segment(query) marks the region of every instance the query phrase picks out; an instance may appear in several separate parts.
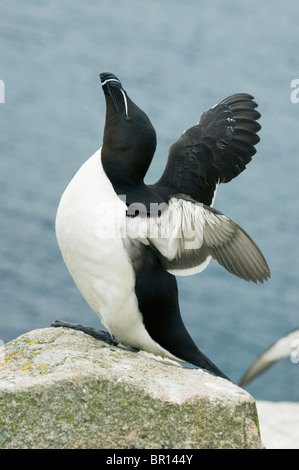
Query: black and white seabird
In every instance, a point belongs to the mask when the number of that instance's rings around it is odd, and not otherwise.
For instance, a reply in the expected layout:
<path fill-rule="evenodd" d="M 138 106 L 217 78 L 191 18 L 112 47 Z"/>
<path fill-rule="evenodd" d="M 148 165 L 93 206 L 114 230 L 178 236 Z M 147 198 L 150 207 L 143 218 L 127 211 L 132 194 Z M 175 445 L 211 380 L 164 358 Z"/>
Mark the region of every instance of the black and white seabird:
<path fill-rule="evenodd" d="M 106 101 L 106 119 L 102 147 L 83 164 L 66 189 L 60 201 L 56 221 L 57 240 L 65 263 L 78 288 L 87 302 L 99 317 L 115 342 L 179 361 L 186 362 L 207 370 L 218 376 L 227 378 L 197 347 L 184 326 L 179 309 L 176 275 L 187 275 L 201 272 L 213 258 L 231 273 L 247 281 L 262 282 L 270 276 L 269 268 L 260 250 L 243 229 L 212 206 L 218 184 L 228 182 L 242 172 L 256 151 L 254 146 L 260 141 L 257 133 L 261 127 L 257 121 L 260 116 L 252 96 L 244 93 L 236 94 L 225 99 L 204 113 L 198 124 L 185 131 L 170 148 L 167 164 L 161 178 L 155 184 L 145 185 L 144 179 L 156 149 L 156 133 L 147 115 L 130 99 L 118 78 L 110 73 L 101 73 L 100 77 Z"/>

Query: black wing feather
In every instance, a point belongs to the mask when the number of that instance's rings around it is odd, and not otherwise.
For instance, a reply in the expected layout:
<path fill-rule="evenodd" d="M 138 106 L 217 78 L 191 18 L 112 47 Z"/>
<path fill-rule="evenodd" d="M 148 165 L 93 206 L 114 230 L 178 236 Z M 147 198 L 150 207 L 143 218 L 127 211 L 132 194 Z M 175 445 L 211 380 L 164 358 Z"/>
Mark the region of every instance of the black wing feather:
<path fill-rule="evenodd" d="M 153 187 L 156 191 L 161 193 L 167 189 L 168 194 L 180 192 L 190 195 L 195 200 L 210 206 L 212 202 L 217 184 L 228 182 L 244 170 L 256 152 L 255 146 L 260 140 L 257 133 L 262 128 L 257 121 L 261 115 L 256 109 L 257 105 L 252 96 L 248 94 L 241 93 L 228 97 L 202 115 L 198 124 L 185 131 L 179 139 L 170 147 L 168 161 L 162 177 Z"/>

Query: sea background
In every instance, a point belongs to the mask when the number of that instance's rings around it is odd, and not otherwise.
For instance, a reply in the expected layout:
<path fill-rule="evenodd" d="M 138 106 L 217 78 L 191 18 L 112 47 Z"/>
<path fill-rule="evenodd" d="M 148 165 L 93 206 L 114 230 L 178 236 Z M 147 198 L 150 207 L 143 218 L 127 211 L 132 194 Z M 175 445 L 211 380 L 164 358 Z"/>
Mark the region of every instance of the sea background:
<path fill-rule="evenodd" d="M 185 129 L 197 123 L 202 112 L 229 95 L 238 92 L 252 93 L 259 104 L 262 128 L 257 153 L 245 171 L 236 179 L 218 189 L 215 206 L 243 227 L 259 245 L 270 266 L 272 279 L 263 285 L 247 283 L 231 275 L 213 261 L 203 273 L 190 277 L 178 278 L 182 316 L 189 331 L 201 350 L 237 383 L 250 364 L 270 345 L 299 325 L 298 187 L 299 167 L 298 133 L 299 107 L 291 81 L 299 78 L 299 3 L 295 0 L 242 0 L 200 0 L 116 0 L 109 2 L 100 0 L 78 1 L 12 0 L 0 2 L 0 77 L 5 86 L 5 102 L 0 104 L 0 241 L 0 340 L 7 342 L 32 329 L 48 327 L 54 319 L 61 319 L 101 328 L 100 322 L 78 292 L 63 263 L 55 237 L 55 216 L 60 197 L 75 172 L 101 145 L 105 116 L 105 104 L 98 73 L 110 71 L 119 77 L 129 95 L 149 116 L 156 129 L 159 144 L 145 182 L 157 181 L 165 165 L 169 147 Z M 258 400 L 299 401 L 299 366 L 286 357 L 246 388 Z"/>

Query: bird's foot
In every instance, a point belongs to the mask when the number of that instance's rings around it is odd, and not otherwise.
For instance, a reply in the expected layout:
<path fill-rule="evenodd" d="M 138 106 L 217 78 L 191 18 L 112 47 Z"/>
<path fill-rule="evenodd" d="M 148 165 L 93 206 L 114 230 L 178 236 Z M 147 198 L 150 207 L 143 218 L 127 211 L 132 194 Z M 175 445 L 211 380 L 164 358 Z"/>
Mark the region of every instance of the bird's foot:
<path fill-rule="evenodd" d="M 90 327 L 78 324 L 56 320 L 51 325 L 51 327 L 62 327 L 74 329 L 80 331 L 81 331 L 93 337 L 98 340 L 102 340 L 110 345 L 117 346 L 118 343 L 114 342 L 112 338 L 110 334 L 110 333 Z"/>

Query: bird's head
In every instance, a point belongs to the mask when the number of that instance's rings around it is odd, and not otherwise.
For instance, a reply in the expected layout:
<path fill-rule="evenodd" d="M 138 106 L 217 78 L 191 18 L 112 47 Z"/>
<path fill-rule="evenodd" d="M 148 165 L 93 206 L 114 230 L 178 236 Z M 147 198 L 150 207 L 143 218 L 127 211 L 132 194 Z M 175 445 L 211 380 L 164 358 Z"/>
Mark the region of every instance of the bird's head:
<path fill-rule="evenodd" d="M 106 117 L 102 150 L 102 157 L 104 168 L 110 179 L 121 179 L 125 176 L 129 176 L 131 181 L 143 180 L 154 154 L 156 146 L 156 133 L 147 115 L 129 98 L 120 81 L 113 73 L 101 73 L 100 75 L 102 86 L 106 101 Z"/>

